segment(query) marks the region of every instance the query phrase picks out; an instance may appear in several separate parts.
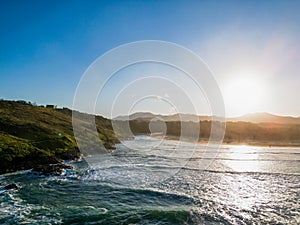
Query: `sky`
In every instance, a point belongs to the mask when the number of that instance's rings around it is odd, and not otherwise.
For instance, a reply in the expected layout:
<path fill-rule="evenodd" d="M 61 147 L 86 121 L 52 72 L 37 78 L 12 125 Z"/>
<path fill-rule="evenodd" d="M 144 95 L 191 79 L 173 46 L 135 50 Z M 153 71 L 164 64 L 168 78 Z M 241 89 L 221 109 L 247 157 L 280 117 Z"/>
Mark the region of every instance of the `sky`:
<path fill-rule="evenodd" d="M 81 78 L 89 66 L 99 57 L 108 51 L 120 45 L 140 40 L 159 40 L 176 43 L 196 53 L 210 68 L 223 95 L 227 117 L 237 116 L 248 113 L 267 112 L 279 115 L 300 116 L 299 92 L 300 88 L 300 1 L 202 1 L 96 1 L 0 1 L 0 99 L 22 99 L 41 104 L 55 104 L 62 106 L 72 107 L 75 92 Z M 113 97 L 131 82 L 145 76 L 146 69 L 149 76 L 157 76 L 161 72 L 171 85 L 172 81 L 182 84 L 184 89 L 191 93 L 192 102 L 203 106 L 197 106 L 197 114 L 210 114 L 209 104 L 205 103 L 205 94 L 195 94 L 189 86 L 189 81 L 181 81 L 172 69 L 157 65 L 151 68 L 147 65 L 122 71 L 107 83 L 97 102 L 97 113 L 110 117 L 112 102 L 121 102 L 115 109 L 114 115 L 137 111 L 151 111 L 164 114 L 177 112 L 171 105 L 170 93 L 163 93 L 155 98 L 138 103 L 130 101 L 131 93 L 119 100 Z M 192 111 L 185 105 L 186 99 L 174 96 L 182 107 L 178 111 L 188 113 Z M 141 92 L 149 80 L 145 79 L 144 84 L 132 86 L 136 92 Z M 177 92 L 174 88 L 164 88 L 171 92 Z M 124 110 L 124 101 L 130 106 Z M 153 79 L 152 86 L 159 87 Z"/>

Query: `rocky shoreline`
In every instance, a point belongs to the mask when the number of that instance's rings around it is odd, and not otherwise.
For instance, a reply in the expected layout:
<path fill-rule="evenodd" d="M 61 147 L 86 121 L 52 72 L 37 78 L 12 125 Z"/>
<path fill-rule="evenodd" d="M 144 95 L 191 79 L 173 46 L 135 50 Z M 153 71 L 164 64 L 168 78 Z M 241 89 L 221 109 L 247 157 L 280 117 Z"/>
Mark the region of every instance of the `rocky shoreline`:
<path fill-rule="evenodd" d="M 29 158 L 16 158 L 8 164 L 0 165 L 0 174 L 12 173 L 13 172 L 32 169 L 32 171 L 41 172 L 46 174 L 50 174 L 52 170 L 54 173 L 56 168 L 57 169 L 67 167 L 67 165 L 63 164 L 63 161 L 68 160 L 77 160 L 81 158 L 81 155 L 79 151 L 76 153 L 69 154 L 67 158 L 66 157 L 62 158 L 52 157 Z"/>

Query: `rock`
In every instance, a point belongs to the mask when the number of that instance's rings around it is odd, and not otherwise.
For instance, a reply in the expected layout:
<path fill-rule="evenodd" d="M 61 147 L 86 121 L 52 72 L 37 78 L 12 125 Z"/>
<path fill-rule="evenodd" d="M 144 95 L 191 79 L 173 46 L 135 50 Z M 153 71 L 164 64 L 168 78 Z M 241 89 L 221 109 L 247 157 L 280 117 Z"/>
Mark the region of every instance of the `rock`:
<path fill-rule="evenodd" d="M 51 164 L 47 165 L 39 165 L 33 168 L 32 171 L 34 172 L 41 173 L 41 174 L 46 176 L 53 175 L 61 175 L 64 169 L 74 169 L 72 168 L 74 167 L 63 164 Z"/>
<path fill-rule="evenodd" d="M 12 183 L 14 184 L 10 184 L 4 187 L 6 190 L 16 189 L 20 189 L 19 188 L 16 184 Z"/>

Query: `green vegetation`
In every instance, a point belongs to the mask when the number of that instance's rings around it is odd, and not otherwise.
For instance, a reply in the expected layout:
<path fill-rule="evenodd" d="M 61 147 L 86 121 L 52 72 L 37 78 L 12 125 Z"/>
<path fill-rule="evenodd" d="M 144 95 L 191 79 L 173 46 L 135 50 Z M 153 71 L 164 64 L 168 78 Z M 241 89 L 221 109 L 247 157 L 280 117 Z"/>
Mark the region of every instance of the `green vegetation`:
<path fill-rule="evenodd" d="M 40 164 L 56 163 L 65 160 L 79 158 L 80 154 L 74 137 L 72 123 L 72 111 L 68 109 L 51 109 L 37 106 L 21 101 L 10 101 L 0 100 L 0 173 L 24 169 L 28 169 Z M 118 142 L 113 132 L 110 120 L 97 116 L 95 120 L 100 139 L 103 145 L 108 149 L 112 149 L 114 144 Z M 92 116 L 87 114 L 77 113 L 84 117 Z M 88 144 L 90 140 L 86 140 L 85 143 Z M 85 121 L 78 121 L 83 123 Z"/>
<path fill-rule="evenodd" d="M 260 123 L 258 124 L 246 122 L 227 122 L 224 140 L 224 143 L 249 144 L 258 145 L 296 146 L 300 146 L 300 124 L 288 124 L 266 123 Z M 167 129 L 167 135 L 173 139 L 179 138 L 181 134 L 181 129 L 182 125 L 186 129 L 191 133 L 195 134 L 195 130 L 200 128 L 199 137 L 199 141 L 208 141 L 211 131 L 211 121 L 201 121 L 200 126 L 195 122 L 188 122 L 170 121 L 166 121 Z M 135 135 L 142 134 L 150 135 L 149 124 L 149 120 L 131 120 L 130 125 L 131 129 Z M 219 122 L 215 122 L 215 125 L 217 128 L 223 125 Z"/>

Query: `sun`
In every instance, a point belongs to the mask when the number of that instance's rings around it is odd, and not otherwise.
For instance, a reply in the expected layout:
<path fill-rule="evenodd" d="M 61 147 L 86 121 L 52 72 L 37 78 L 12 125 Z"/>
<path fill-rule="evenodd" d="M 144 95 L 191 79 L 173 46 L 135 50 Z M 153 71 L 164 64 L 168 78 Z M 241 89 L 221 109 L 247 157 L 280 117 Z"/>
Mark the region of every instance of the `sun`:
<path fill-rule="evenodd" d="M 251 78 L 239 77 L 228 82 L 223 94 L 227 115 L 232 116 L 237 116 L 241 115 L 260 111 L 260 107 L 263 103 L 265 93 L 265 89 L 263 83 L 257 79 Z"/>

